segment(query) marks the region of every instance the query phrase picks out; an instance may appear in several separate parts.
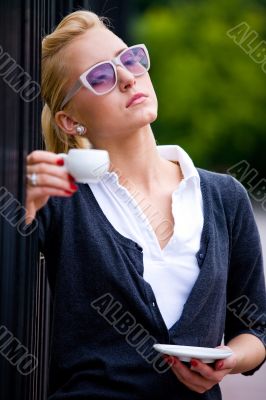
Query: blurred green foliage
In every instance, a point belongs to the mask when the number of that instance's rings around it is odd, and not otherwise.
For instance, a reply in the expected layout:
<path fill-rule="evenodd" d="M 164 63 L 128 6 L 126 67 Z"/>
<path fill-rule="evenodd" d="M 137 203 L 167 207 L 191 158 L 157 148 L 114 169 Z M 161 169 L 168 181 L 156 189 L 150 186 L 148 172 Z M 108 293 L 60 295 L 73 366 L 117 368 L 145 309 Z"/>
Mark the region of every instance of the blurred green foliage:
<path fill-rule="evenodd" d="M 132 22 L 131 31 L 132 42 L 142 42 L 146 44 L 150 53 L 152 66 L 150 73 L 159 101 L 159 113 L 157 121 L 152 125 L 158 144 L 179 144 L 189 153 L 197 166 L 215 170 L 223 171 L 241 160 L 245 159 L 262 174 L 266 173 L 265 151 L 266 147 L 265 113 L 266 99 L 266 76 L 260 65 L 256 63 L 227 35 L 227 31 L 244 21 L 258 33 L 257 44 L 266 38 L 266 16 L 265 1 L 229 0 L 208 0 L 188 1 L 158 0 L 150 1 L 139 0 L 139 4 L 142 9 Z"/>

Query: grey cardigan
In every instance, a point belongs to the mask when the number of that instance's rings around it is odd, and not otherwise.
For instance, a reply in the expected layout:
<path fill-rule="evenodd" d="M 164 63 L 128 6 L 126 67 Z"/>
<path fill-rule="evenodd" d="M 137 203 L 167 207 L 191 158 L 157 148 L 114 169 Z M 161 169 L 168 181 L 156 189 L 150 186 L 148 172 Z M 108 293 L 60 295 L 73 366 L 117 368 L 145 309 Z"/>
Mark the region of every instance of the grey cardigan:
<path fill-rule="evenodd" d="M 143 278 L 143 259 L 142 248 L 136 243 L 117 232 L 105 216 L 87 184 L 79 184 L 79 190 L 70 198 L 53 197 L 38 213 L 40 247 L 45 256 L 48 274 L 53 300 L 53 316 L 50 365 L 49 400 L 70 399 L 132 400 L 143 399 L 194 400 L 201 399 L 218 400 L 222 398 L 218 384 L 203 395 L 191 391 L 178 381 L 169 367 L 152 347 L 154 342 L 211 347 L 219 346 L 224 335 L 225 342 L 242 333 L 251 333 L 266 343 L 265 315 L 266 309 L 265 284 L 260 241 L 251 206 L 246 192 L 242 185 L 230 176 L 199 169 L 204 211 L 204 223 L 199 251 L 196 255 L 201 272 L 186 302 L 180 319 L 168 331 L 158 307 L 152 288 Z"/>

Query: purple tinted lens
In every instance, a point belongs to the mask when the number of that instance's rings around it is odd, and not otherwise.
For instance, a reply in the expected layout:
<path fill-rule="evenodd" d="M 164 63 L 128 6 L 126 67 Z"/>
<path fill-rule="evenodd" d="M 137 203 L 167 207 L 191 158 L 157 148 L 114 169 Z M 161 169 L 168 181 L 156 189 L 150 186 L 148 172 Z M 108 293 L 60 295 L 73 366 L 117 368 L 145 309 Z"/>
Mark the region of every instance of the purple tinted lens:
<path fill-rule="evenodd" d="M 149 62 L 148 61 L 148 57 L 146 53 L 143 48 L 139 47 L 134 47 L 123 53 L 120 59 L 122 63 L 129 71 L 135 75 L 140 75 L 146 72 L 147 71 Z"/>
<path fill-rule="evenodd" d="M 86 79 L 93 89 L 98 93 L 103 93 L 107 92 L 113 88 L 115 86 L 116 82 L 116 78 L 114 69 L 111 63 L 106 63 L 99 65 L 94 68 L 90 71 L 86 77 Z"/>

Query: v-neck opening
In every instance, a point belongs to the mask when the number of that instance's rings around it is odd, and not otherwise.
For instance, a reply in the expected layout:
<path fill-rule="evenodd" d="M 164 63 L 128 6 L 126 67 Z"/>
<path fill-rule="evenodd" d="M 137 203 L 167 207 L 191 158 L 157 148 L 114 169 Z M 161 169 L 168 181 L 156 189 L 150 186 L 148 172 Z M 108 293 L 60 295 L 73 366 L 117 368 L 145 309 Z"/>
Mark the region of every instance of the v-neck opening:
<path fill-rule="evenodd" d="M 131 192 L 124 186 L 120 183 L 117 174 L 113 171 L 108 173 L 111 180 L 110 184 L 103 179 L 103 184 L 108 187 L 113 184 L 117 185 L 121 190 L 125 192 L 130 201 L 128 202 L 130 205 L 129 207 L 131 212 L 134 206 L 134 210 L 137 210 L 139 215 L 144 215 L 144 219 L 141 218 L 141 223 L 143 226 L 143 228 L 147 234 L 152 236 L 153 243 L 155 243 L 156 249 L 156 257 L 161 260 L 165 259 L 164 258 L 164 254 L 167 249 L 171 244 L 174 239 L 175 231 L 175 218 L 173 212 L 173 200 L 174 202 L 173 196 L 175 192 L 179 189 L 181 184 L 184 182 L 184 178 L 179 182 L 171 194 L 171 213 L 173 218 L 174 224 L 174 228 L 171 237 L 163 248 L 161 248 L 159 240 L 156 235 L 155 231 L 150 221 L 149 217 L 148 217 L 135 199 Z M 180 165 L 178 161 L 170 161 L 179 165 Z"/>
<path fill-rule="evenodd" d="M 184 305 L 180 318 L 170 327 L 169 332 L 177 333 L 177 330 L 179 330 L 187 324 L 191 323 L 191 319 L 193 319 L 193 315 L 195 315 L 196 311 L 195 309 L 191 310 L 193 311 L 191 315 L 185 310 L 190 309 L 190 305 L 198 291 L 202 279 L 203 273 L 205 276 L 205 272 L 202 268 L 207 250 L 208 245 L 209 241 L 210 219 L 210 204 L 208 194 L 208 188 L 207 184 L 202 176 L 201 172 L 199 168 L 197 168 L 200 176 L 200 185 L 202 194 L 203 210 L 203 214 L 204 220 L 200 242 L 200 247 L 196 255 L 197 260 L 200 268 L 199 274 L 195 283 Z M 200 302 L 198 301 L 198 305 L 200 306 Z"/>
<path fill-rule="evenodd" d="M 192 299 L 198 291 L 198 287 L 204 271 L 202 271 L 201 266 L 204 260 L 199 257 L 202 253 L 205 254 L 207 249 L 209 238 L 209 228 L 210 210 L 210 206 L 208 196 L 208 189 L 207 184 L 204 179 L 205 179 L 202 175 L 200 169 L 197 168 L 200 176 L 200 185 L 202 194 L 203 212 L 204 221 L 200 241 L 200 247 L 196 255 L 200 267 L 200 271 L 197 279 L 184 305 L 183 310 L 180 317 L 168 330 L 169 334 L 172 332 L 176 334 L 177 331 L 191 322 L 191 318 L 193 318 L 193 315 L 188 315 L 185 309 L 189 309 L 190 304 L 192 301 Z M 126 237 L 119 233 L 114 227 L 108 219 L 101 208 L 94 195 L 93 192 L 88 184 L 84 184 L 89 192 L 93 202 L 98 211 L 99 215 L 108 227 L 119 240 L 123 244 L 131 248 L 134 248 L 139 251 L 141 246 L 133 240 Z M 162 320 L 164 321 L 162 314 L 161 316 Z"/>

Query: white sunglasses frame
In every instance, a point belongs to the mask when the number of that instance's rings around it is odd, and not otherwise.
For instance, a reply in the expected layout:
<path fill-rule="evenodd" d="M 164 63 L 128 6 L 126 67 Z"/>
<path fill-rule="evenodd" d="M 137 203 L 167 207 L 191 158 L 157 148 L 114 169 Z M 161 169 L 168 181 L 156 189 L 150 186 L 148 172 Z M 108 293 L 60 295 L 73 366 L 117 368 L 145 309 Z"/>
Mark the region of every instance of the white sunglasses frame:
<path fill-rule="evenodd" d="M 148 50 L 144 44 L 139 44 L 135 45 L 129 47 L 125 49 L 117 56 L 110 60 L 104 61 L 96 64 L 92 66 L 87 70 L 83 73 L 82 73 L 77 81 L 74 85 L 68 92 L 65 97 L 61 105 L 61 109 L 70 101 L 72 97 L 74 97 L 81 88 L 83 86 L 94 93 L 95 95 L 99 96 L 104 95 L 112 91 L 116 87 L 117 83 L 117 70 L 116 66 L 120 66 L 130 72 L 123 64 L 121 61 L 121 56 L 129 50 L 137 47 L 142 48 L 147 56 L 148 65 L 146 70 L 138 74 L 132 74 L 135 76 L 140 76 L 145 74 L 150 68 L 150 60 Z M 114 70 L 115 76 L 115 83 L 113 87 L 107 91 L 102 93 L 96 92 L 86 79 L 86 77 L 90 71 L 99 66 L 108 63 L 112 65 Z"/>

